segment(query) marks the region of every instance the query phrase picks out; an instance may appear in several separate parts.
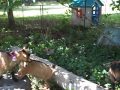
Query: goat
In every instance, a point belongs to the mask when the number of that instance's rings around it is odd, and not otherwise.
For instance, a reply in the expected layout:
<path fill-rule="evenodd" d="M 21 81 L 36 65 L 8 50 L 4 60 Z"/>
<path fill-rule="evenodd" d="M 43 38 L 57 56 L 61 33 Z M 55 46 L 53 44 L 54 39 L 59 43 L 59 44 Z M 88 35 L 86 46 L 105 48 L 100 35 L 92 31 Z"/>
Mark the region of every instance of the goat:
<path fill-rule="evenodd" d="M 55 66 L 54 64 L 52 67 L 48 65 L 46 65 L 46 64 L 39 61 L 30 60 L 32 61 L 30 62 L 29 62 L 27 66 L 19 69 L 18 73 L 17 71 L 17 76 L 20 80 L 22 78 L 27 74 L 29 74 L 36 77 L 37 78 L 44 80 L 46 85 L 47 89 L 50 88 L 49 85 L 49 81 L 52 77 L 54 72 L 55 72 L 55 68 L 54 70 Z"/>
<path fill-rule="evenodd" d="M 3 77 L 1 76 L 9 71 L 11 71 L 12 77 L 12 78 L 15 82 L 17 80 L 14 75 L 14 69 L 16 65 L 19 65 L 17 64 L 24 62 L 22 63 L 29 61 L 29 56 L 30 56 L 29 52 L 26 51 L 26 47 L 23 47 L 21 50 L 12 52 L 0 52 L 0 77 Z"/>
<path fill-rule="evenodd" d="M 112 89 L 115 90 L 115 85 L 119 83 L 120 81 L 120 61 L 114 61 L 112 62 L 111 63 L 109 68 L 109 72 L 108 72 L 110 79 L 112 83 Z"/>

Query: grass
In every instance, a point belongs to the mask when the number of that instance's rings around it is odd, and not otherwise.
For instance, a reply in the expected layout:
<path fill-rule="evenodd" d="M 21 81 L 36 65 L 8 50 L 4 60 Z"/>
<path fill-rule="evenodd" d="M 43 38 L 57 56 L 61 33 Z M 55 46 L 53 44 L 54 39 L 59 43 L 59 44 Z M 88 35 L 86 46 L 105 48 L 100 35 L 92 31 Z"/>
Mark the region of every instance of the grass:
<path fill-rule="evenodd" d="M 103 15 L 101 18 L 102 23 L 106 24 L 104 25 L 113 26 L 119 26 L 120 24 L 120 14 L 119 13 L 117 14 L 113 14 Z"/>

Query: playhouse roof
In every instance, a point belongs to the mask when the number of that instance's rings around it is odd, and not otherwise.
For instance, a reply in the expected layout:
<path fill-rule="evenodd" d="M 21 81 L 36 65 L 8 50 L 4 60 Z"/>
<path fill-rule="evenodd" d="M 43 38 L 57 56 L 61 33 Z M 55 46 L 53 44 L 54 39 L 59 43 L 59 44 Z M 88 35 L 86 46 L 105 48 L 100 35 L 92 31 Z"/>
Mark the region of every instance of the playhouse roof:
<path fill-rule="evenodd" d="M 92 7 L 95 3 L 96 1 L 98 5 L 99 4 L 101 6 L 103 6 L 103 3 L 99 0 L 77 0 L 73 0 L 71 4 L 70 5 L 71 8 L 78 7 L 85 7 L 85 1 L 86 1 L 86 7 Z"/>

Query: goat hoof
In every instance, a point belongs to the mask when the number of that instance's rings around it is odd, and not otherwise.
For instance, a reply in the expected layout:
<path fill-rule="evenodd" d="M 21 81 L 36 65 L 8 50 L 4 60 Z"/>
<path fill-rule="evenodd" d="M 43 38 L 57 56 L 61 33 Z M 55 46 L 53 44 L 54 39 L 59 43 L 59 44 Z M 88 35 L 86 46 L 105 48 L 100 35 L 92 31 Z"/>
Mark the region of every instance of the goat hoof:
<path fill-rule="evenodd" d="M 11 71 L 12 79 L 13 81 L 18 82 L 19 81 L 16 76 L 14 70 L 12 73 Z"/>
<path fill-rule="evenodd" d="M 12 77 L 13 81 L 18 82 L 19 80 L 18 79 L 14 77 L 13 79 Z"/>

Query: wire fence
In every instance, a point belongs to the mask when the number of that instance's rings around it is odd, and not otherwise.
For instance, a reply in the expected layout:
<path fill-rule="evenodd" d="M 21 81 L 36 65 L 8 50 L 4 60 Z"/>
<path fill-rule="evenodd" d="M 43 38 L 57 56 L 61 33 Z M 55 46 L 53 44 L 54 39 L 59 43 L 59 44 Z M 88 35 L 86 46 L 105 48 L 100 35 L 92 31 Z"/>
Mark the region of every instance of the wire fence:
<path fill-rule="evenodd" d="M 28 5 L 24 5 L 20 7 L 15 8 L 13 11 L 14 16 L 16 25 L 13 30 L 9 30 L 7 27 L 7 23 L 8 23 L 7 19 L 4 20 L 0 19 L 0 27 L 2 28 L 0 32 L 0 38 L 2 39 L 6 38 L 6 36 L 20 37 L 24 37 L 26 40 L 26 36 L 27 37 L 31 34 L 35 32 L 37 32 L 39 34 L 43 33 L 41 34 L 47 35 L 51 33 L 51 28 L 58 26 L 59 26 L 58 23 L 59 25 L 58 21 L 59 22 L 58 20 L 47 19 L 48 16 L 52 16 L 50 15 L 53 14 L 57 12 L 57 14 L 64 14 L 65 12 L 68 8 L 66 8 L 58 4 L 59 5 L 46 5 L 42 3 L 37 3 L 39 4 Z"/>

